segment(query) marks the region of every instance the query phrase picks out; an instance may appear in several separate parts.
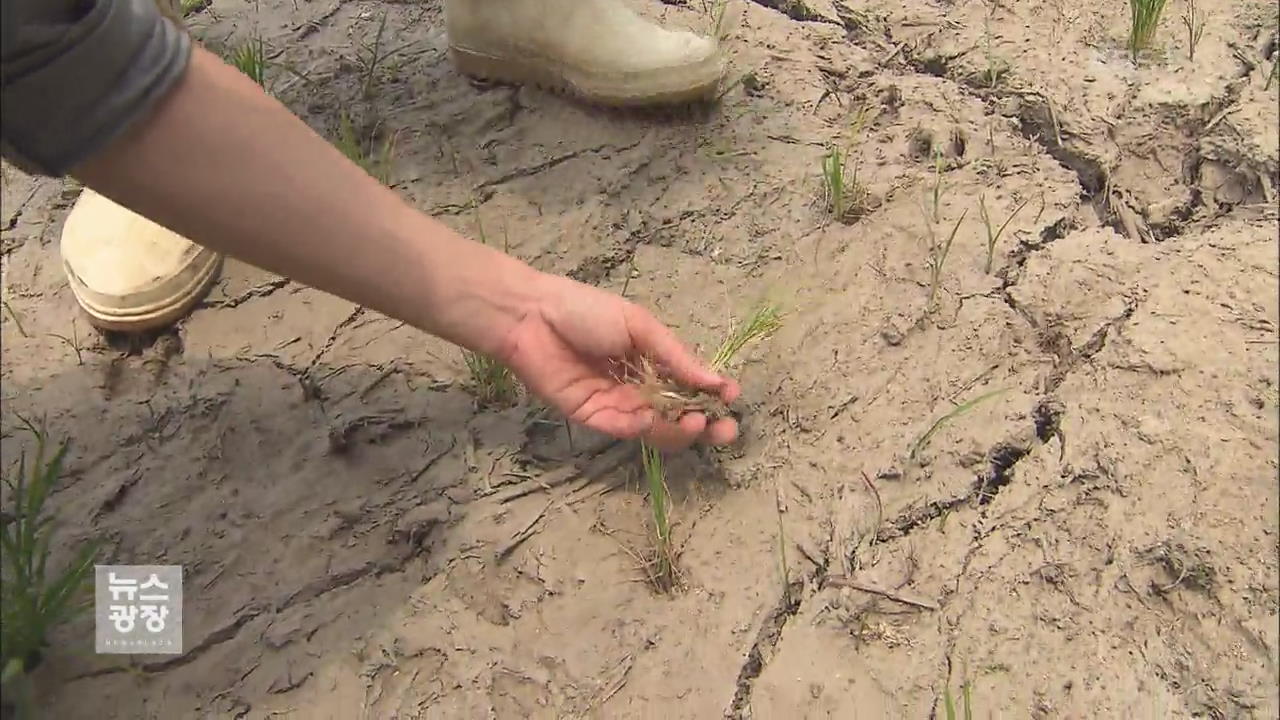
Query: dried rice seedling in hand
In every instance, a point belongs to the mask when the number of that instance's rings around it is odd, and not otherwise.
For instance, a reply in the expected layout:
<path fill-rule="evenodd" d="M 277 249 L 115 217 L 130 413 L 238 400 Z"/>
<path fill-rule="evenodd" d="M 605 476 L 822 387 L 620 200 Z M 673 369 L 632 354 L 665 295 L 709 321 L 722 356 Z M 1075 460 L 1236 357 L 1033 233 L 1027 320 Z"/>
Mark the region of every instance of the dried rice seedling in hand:
<path fill-rule="evenodd" d="M 730 411 L 716 393 L 698 388 L 690 388 L 677 381 L 646 356 L 614 362 L 617 381 L 635 386 L 663 420 L 674 421 L 688 412 L 702 412 L 712 420 L 727 416 Z M 711 369 L 719 373 L 747 346 L 771 335 L 782 326 L 782 314 L 779 306 L 771 302 L 764 302 L 756 306 L 744 322 L 734 321 L 727 337 L 722 341 L 711 362 Z"/>
<path fill-rule="evenodd" d="M 642 357 L 637 359 L 617 362 L 615 376 L 619 382 L 635 386 L 663 420 L 675 421 L 688 412 L 703 412 L 711 418 L 723 417 L 728 414 L 728 409 L 718 396 L 708 391 L 684 386 L 673 379 L 648 358 Z"/>

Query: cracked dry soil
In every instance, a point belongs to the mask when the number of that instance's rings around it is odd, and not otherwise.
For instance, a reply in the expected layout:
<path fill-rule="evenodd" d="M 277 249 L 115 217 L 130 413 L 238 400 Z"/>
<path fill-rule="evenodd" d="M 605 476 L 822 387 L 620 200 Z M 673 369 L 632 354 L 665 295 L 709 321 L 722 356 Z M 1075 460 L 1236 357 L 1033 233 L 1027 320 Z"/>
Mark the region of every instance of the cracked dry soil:
<path fill-rule="evenodd" d="M 232 262 L 207 302 L 161 340 L 122 346 L 87 331 L 59 269 L 56 238 L 76 187 L 4 173 L 3 331 L 4 457 L 17 454 L 13 412 L 40 416 L 74 444 L 66 487 L 53 500 L 68 537 L 103 536 L 110 561 L 186 566 L 186 656 L 135 659 L 80 654 L 89 625 L 70 626 L 38 678 L 51 718 L 943 717 L 941 695 L 969 681 L 978 717 L 1276 717 L 1278 668 L 1277 405 L 1277 85 L 1265 83 L 1278 51 L 1274 2 L 1200 0 L 1210 17 L 1192 62 L 1176 2 L 1168 5 L 1156 52 L 1135 67 L 1124 54 L 1128 9 L 1120 2 L 734 1 L 729 41 L 739 83 L 705 117 L 636 116 L 588 109 L 540 91 L 468 83 L 448 66 L 439 2 L 218 2 L 192 19 L 193 33 L 217 47 L 260 33 L 279 56 L 271 90 L 331 138 L 343 107 L 399 137 L 394 186 L 412 202 L 470 233 L 478 222 L 527 262 L 620 291 L 654 308 L 689 340 L 711 348 L 733 314 L 769 291 L 788 301 L 788 325 L 736 370 L 745 384 L 744 440 L 734 450 L 671 458 L 673 509 L 687 591 L 670 598 L 651 593 L 627 548 L 644 548 L 647 516 L 632 449 L 565 429 L 535 406 L 476 409 L 456 350 L 346 302 Z M 854 151 L 875 206 L 851 225 L 823 220 L 820 159 L 864 107 L 872 110 Z M 926 316 L 930 225 L 948 230 L 963 215 L 933 315 Z M 698 2 L 636 3 L 671 24 L 705 28 Z M 394 52 L 366 82 L 361 63 L 384 12 Z M 986 272 L 980 197 L 997 225 L 1021 203 Z M 914 442 L 956 405 L 994 390 L 1006 391 L 940 427 L 912 458 Z"/>

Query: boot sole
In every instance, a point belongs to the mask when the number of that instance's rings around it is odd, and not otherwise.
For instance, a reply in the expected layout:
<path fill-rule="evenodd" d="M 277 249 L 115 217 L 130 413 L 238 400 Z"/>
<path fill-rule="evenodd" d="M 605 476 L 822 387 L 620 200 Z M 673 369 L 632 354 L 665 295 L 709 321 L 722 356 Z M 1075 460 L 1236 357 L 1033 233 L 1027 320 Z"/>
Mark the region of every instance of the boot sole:
<path fill-rule="evenodd" d="M 95 304 L 84 295 L 74 280 L 70 283 L 73 294 L 93 326 L 101 330 L 136 333 L 155 330 L 173 323 L 185 316 L 205 297 L 219 273 L 223 259 L 221 255 L 213 255 L 204 267 L 183 287 L 178 289 L 167 299 L 144 308 L 112 308 Z"/>
<path fill-rule="evenodd" d="M 530 84 L 547 91 L 561 93 L 592 103 L 612 107 L 635 107 L 688 104 L 711 101 L 716 97 L 724 74 L 717 63 L 710 64 L 693 71 L 684 71 L 689 82 L 658 87 L 651 84 L 648 88 L 643 81 L 623 82 L 611 82 L 607 79 L 584 79 L 578 82 L 566 79 L 568 72 L 549 62 L 518 60 L 494 56 L 458 46 L 450 46 L 450 53 L 456 67 L 464 74 L 481 80 L 521 85 Z"/>

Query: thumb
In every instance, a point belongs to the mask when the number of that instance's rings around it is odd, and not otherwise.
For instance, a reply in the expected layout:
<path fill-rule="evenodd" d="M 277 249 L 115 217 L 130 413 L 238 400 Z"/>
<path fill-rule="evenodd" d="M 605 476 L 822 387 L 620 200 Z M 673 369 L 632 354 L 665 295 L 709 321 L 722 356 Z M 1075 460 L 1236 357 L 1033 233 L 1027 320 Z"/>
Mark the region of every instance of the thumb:
<path fill-rule="evenodd" d="M 729 382 L 698 360 L 675 335 L 672 331 L 648 311 L 638 306 L 629 304 L 625 317 L 633 347 L 642 354 L 647 355 L 660 364 L 677 381 L 687 386 L 711 390 L 719 390 Z"/>

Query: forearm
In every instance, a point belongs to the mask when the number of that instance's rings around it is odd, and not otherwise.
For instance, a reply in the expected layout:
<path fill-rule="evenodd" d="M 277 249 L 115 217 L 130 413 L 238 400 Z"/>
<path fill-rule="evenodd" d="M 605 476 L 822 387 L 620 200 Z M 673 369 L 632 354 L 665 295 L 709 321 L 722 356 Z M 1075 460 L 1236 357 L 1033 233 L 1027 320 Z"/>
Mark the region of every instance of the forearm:
<path fill-rule="evenodd" d="M 182 80 L 148 118 L 71 173 L 97 191 L 200 244 L 363 305 L 464 346 L 493 353 L 505 332 L 533 307 L 539 273 L 503 253 L 462 238 L 442 224 L 407 206 L 395 192 L 376 181 L 243 75 L 198 47 Z"/>

